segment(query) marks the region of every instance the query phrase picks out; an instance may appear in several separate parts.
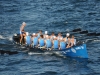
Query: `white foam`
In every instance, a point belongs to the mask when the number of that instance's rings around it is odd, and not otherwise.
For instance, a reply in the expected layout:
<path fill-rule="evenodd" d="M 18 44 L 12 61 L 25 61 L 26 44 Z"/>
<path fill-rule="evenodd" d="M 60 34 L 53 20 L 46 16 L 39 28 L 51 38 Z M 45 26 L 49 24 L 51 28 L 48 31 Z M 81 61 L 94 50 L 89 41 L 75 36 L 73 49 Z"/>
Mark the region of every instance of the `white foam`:
<path fill-rule="evenodd" d="M 12 39 L 12 35 L 8 36 L 4 36 L 0 35 L 0 39 L 6 39 L 10 41 L 14 40 Z"/>
<path fill-rule="evenodd" d="M 54 53 L 48 52 L 43 53 L 46 54 L 52 54 Z"/>
<path fill-rule="evenodd" d="M 28 55 L 40 55 L 44 53 L 38 53 L 32 52 L 28 52 Z"/>
<path fill-rule="evenodd" d="M 1 35 L 0 35 L 0 39 L 6 39 Z"/>
<path fill-rule="evenodd" d="M 69 23 L 67 21 L 64 23 Z"/>
<path fill-rule="evenodd" d="M 95 40 L 93 41 L 100 42 L 100 40 Z"/>
<path fill-rule="evenodd" d="M 7 40 L 12 41 L 13 40 L 11 36 L 7 38 L 9 39 Z"/>
<path fill-rule="evenodd" d="M 53 53 L 49 52 L 39 53 L 35 52 L 28 52 L 28 55 L 51 55 Z"/>

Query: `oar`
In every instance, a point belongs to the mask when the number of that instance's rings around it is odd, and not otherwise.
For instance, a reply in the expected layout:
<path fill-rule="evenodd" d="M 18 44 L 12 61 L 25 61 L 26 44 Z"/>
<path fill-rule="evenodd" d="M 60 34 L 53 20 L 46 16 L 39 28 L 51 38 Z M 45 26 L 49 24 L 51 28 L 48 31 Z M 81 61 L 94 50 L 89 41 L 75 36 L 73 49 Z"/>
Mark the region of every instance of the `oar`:
<path fill-rule="evenodd" d="M 10 55 L 17 54 L 19 53 L 16 51 L 12 51 L 0 50 L 0 54 L 2 55 L 6 54 Z"/>

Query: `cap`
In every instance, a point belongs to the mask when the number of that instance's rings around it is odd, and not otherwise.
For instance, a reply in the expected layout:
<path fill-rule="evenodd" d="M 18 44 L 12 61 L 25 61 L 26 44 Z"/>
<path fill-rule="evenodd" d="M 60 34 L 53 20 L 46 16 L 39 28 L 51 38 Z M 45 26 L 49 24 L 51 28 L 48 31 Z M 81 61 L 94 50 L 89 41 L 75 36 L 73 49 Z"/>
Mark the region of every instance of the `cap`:
<path fill-rule="evenodd" d="M 27 37 L 29 34 L 27 31 L 26 33 Z"/>
<path fill-rule="evenodd" d="M 32 34 L 35 35 L 35 33 Z"/>
<path fill-rule="evenodd" d="M 25 21 L 24 23 L 23 21 L 22 25 L 26 25 Z"/>
<path fill-rule="evenodd" d="M 47 32 L 49 31 L 45 31 L 45 34 L 49 33 Z"/>
<path fill-rule="evenodd" d="M 68 33 L 65 35 L 70 36 L 70 34 Z"/>

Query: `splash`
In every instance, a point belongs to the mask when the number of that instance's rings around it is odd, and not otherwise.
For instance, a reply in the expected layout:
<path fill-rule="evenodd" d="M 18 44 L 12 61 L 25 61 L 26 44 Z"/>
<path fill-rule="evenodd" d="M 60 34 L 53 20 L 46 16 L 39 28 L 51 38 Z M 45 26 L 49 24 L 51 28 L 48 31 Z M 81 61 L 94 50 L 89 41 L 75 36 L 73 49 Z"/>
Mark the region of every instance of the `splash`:
<path fill-rule="evenodd" d="M 46 52 L 42 53 L 34 52 L 28 52 L 28 55 L 50 55 L 54 53 Z"/>
<path fill-rule="evenodd" d="M 32 52 L 28 52 L 28 55 L 42 55 L 44 53 L 40 53 Z"/>
<path fill-rule="evenodd" d="M 14 40 L 12 38 L 12 36 L 10 36 L 5 39 L 8 39 L 10 41 Z"/>
<path fill-rule="evenodd" d="M 0 34 L 0 39 L 5 39 L 5 37 L 1 35 Z"/>
<path fill-rule="evenodd" d="M 0 39 L 5 39 L 10 41 L 14 40 L 12 38 L 12 35 L 8 36 L 4 36 L 0 35 Z"/>

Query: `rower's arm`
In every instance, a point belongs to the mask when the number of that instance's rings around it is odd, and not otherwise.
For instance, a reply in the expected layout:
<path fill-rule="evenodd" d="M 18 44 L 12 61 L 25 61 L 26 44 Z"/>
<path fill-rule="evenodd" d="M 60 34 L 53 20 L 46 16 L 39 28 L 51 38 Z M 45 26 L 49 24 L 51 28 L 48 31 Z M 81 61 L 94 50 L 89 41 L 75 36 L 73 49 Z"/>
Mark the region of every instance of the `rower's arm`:
<path fill-rule="evenodd" d="M 21 31 L 23 30 L 25 26 L 23 24 L 20 28 L 20 32 Z"/>

